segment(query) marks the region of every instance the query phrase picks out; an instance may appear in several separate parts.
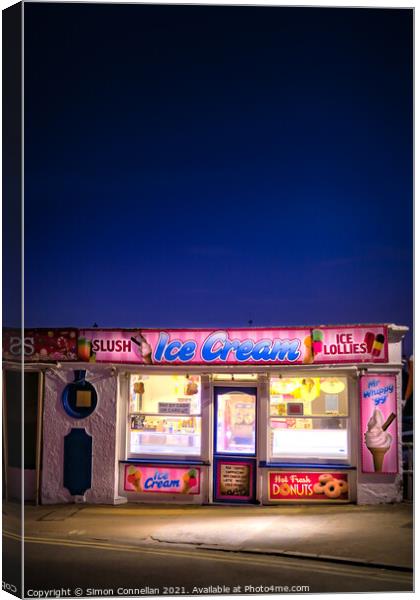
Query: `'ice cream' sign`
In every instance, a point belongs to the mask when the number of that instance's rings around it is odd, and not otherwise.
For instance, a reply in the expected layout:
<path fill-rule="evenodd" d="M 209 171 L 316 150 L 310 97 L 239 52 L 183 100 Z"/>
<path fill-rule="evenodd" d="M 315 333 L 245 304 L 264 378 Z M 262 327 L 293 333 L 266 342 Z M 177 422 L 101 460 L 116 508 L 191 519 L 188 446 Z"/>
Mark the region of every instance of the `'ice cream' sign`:
<path fill-rule="evenodd" d="M 356 362 L 388 362 L 387 333 L 386 326 L 372 326 L 301 328 L 290 329 L 282 328 L 265 329 L 173 330 L 104 330 L 96 329 L 80 331 L 78 341 L 78 355 L 81 360 L 93 362 L 107 362 L 180 365 L 193 364 L 324 364 Z"/>
<path fill-rule="evenodd" d="M 398 472 L 397 457 L 397 423 L 396 419 L 397 409 L 396 386 L 396 376 L 382 374 L 380 375 L 365 375 L 360 379 L 361 411 L 362 455 L 362 471 L 366 473 L 389 473 L 393 474 Z"/>
<path fill-rule="evenodd" d="M 200 469 L 195 467 L 191 468 L 157 467 L 153 467 L 133 464 L 125 466 L 124 489 L 126 491 L 142 493 L 146 492 L 188 494 L 200 494 Z"/>

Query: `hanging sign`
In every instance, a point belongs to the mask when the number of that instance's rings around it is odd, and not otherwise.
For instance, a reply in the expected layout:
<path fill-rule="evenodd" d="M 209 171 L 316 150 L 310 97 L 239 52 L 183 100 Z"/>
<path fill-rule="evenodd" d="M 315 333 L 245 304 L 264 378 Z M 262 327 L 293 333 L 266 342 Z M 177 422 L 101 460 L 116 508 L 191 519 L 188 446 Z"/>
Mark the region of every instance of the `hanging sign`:
<path fill-rule="evenodd" d="M 376 375 L 371 374 L 360 377 L 360 412 L 362 441 L 361 439 L 362 473 L 385 473 L 394 474 L 398 472 L 398 461 L 397 442 L 398 438 L 397 419 L 397 404 L 396 381 L 395 375 L 381 374 Z"/>
<path fill-rule="evenodd" d="M 367 326 L 303 328 L 242 329 L 164 330 L 140 329 L 132 330 L 107 330 L 93 329 L 80 331 L 78 341 L 78 355 L 80 360 L 94 362 L 131 363 L 149 365 L 165 364 L 174 365 L 202 364 L 207 365 L 234 364 L 298 364 L 375 363 L 388 362 L 387 330 L 386 326 Z"/>

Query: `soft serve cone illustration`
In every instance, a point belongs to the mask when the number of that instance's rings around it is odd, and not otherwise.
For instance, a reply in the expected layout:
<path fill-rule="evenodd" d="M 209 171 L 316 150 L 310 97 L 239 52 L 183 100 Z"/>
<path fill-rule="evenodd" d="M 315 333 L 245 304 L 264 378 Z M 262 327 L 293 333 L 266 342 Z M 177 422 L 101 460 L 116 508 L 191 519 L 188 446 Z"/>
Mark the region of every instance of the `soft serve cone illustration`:
<path fill-rule="evenodd" d="M 393 438 L 390 433 L 386 433 L 386 431 L 396 417 L 394 413 L 390 414 L 385 423 L 383 415 L 380 409 L 375 408 L 370 419 L 369 419 L 365 436 L 366 446 L 372 455 L 375 472 L 382 472 L 384 459 L 391 446 Z"/>
<path fill-rule="evenodd" d="M 132 336 L 131 341 L 136 345 L 138 353 L 143 360 L 145 364 L 153 364 L 152 355 L 152 347 L 140 330 L 136 337 Z"/>

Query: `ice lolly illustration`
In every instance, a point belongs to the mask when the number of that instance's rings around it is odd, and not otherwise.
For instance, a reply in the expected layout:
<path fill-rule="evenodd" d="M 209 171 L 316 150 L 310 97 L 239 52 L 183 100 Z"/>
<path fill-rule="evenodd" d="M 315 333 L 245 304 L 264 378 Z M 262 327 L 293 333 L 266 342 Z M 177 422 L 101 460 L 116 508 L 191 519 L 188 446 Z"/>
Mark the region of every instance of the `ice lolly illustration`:
<path fill-rule="evenodd" d="M 372 350 L 375 338 L 375 334 L 372 332 L 368 331 L 365 335 L 364 340 L 367 346 L 367 352 L 371 354 Z"/>
<path fill-rule="evenodd" d="M 128 472 L 127 481 L 134 487 L 137 492 L 141 492 L 141 473 L 135 466 L 131 465 L 130 467 L 129 465 Z"/>
<path fill-rule="evenodd" d="M 91 340 L 89 340 L 83 337 L 79 337 L 77 345 L 79 358 L 84 361 L 89 361 L 91 356 Z"/>
<path fill-rule="evenodd" d="M 324 335 L 323 331 L 319 330 L 320 329 L 316 329 L 312 331 L 312 347 L 314 356 L 322 352 Z"/>
<path fill-rule="evenodd" d="M 305 349 L 305 351 L 303 359 L 303 363 L 305 364 L 309 364 L 313 363 L 314 358 L 312 344 L 312 337 L 309 335 L 304 338 L 303 342 Z"/>
<path fill-rule="evenodd" d="M 384 344 L 385 338 L 383 334 L 377 334 L 373 345 L 372 356 L 374 357 L 378 357 L 381 353 Z"/>
<path fill-rule="evenodd" d="M 383 415 L 380 409 L 375 408 L 368 422 L 365 437 L 366 446 L 372 455 L 375 472 L 382 472 L 383 464 L 385 455 L 389 450 L 393 439 L 391 435 L 385 431 L 390 425 L 395 418 L 394 412 L 389 416 L 385 423 Z"/>
<path fill-rule="evenodd" d="M 189 493 L 190 489 L 191 489 L 197 485 L 197 473 L 195 469 L 192 469 L 185 473 L 183 477 L 184 484 L 181 493 Z"/>

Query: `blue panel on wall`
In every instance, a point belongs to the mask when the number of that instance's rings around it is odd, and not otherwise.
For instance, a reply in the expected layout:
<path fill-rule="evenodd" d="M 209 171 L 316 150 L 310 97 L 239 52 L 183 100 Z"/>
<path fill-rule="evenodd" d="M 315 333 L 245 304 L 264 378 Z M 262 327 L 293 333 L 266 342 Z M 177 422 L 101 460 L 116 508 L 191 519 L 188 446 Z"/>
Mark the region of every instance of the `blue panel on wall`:
<path fill-rule="evenodd" d="M 88 417 L 95 411 L 97 404 L 97 393 L 93 385 L 86 380 L 86 370 L 74 370 L 74 382 L 67 384 L 63 391 L 62 398 L 64 409 L 69 416 L 76 419 L 80 419 Z"/>
<path fill-rule="evenodd" d="M 82 428 L 73 428 L 70 432 L 64 439 L 64 472 L 63 483 L 72 495 L 83 495 L 87 489 L 91 488 L 92 476 L 92 437 Z"/>

